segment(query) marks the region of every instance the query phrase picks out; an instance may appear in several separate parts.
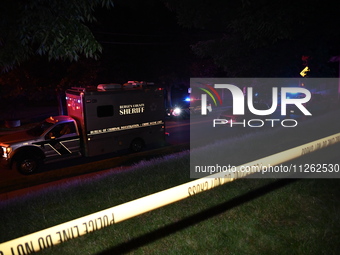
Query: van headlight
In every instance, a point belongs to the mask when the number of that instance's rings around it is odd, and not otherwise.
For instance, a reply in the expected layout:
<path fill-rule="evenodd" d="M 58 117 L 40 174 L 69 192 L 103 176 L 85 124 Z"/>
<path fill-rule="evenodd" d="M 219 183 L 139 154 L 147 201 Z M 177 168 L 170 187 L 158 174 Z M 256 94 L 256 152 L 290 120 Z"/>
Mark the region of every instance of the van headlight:
<path fill-rule="evenodd" d="M 10 147 L 2 147 L 2 153 L 3 157 L 7 158 L 11 152 L 12 150 L 12 148 Z"/>
<path fill-rule="evenodd" d="M 182 108 L 177 107 L 175 109 L 174 107 L 173 114 L 175 116 L 179 116 L 180 115 L 182 110 L 180 109 Z"/>

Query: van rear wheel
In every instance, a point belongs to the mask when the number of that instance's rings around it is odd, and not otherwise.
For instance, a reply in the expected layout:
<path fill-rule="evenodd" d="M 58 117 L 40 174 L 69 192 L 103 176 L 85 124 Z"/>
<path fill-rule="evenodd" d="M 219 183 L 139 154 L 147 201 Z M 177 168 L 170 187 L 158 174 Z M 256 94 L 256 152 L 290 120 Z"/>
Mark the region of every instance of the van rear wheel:
<path fill-rule="evenodd" d="M 138 139 L 134 139 L 131 143 L 130 146 L 130 150 L 133 152 L 138 152 L 142 150 L 144 146 L 144 143 L 142 139 L 136 138 Z"/>
<path fill-rule="evenodd" d="M 16 169 L 21 173 L 25 175 L 28 175 L 36 172 L 38 169 L 40 165 L 40 161 L 36 157 L 27 155 L 28 156 L 18 158 L 16 161 Z"/>

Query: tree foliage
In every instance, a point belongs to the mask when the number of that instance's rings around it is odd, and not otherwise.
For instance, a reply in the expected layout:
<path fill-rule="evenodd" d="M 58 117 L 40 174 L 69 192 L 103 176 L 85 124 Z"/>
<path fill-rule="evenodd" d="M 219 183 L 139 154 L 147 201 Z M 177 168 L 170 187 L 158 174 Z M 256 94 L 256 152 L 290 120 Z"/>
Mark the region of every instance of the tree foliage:
<path fill-rule="evenodd" d="M 86 24 L 95 21 L 94 13 L 95 7 L 102 7 L 109 8 L 113 5 L 112 0 L 65 0 L 61 1 L 55 0 L 12 0 L 4 2 L 0 9 L 0 68 L 7 70 L 21 63 L 35 55 L 47 55 L 50 60 L 78 60 L 81 54 L 91 58 L 96 58 L 102 49 L 101 45 L 97 42 L 92 33 Z"/>
<path fill-rule="evenodd" d="M 311 56 L 312 62 L 325 65 L 332 53 L 339 54 L 338 47 L 340 40 L 340 34 L 338 29 L 340 22 L 338 15 L 338 3 L 332 1 L 310 0 L 312 1 L 296 0 L 281 1 L 263 0 L 188 0 L 184 1 L 178 0 L 163 0 L 170 9 L 177 13 L 178 23 L 184 27 L 211 32 L 213 37 L 199 41 L 191 47 L 199 56 L 212 58 L 219 66 L 223 67 L 229 76 L 235 76 L 239 75 L 248 76 L 258 75 L 267 76 L 298 74 L 301 67 L 301 56 L 306 55 Z M 318 66 L 318 70 L 323 69 Z"/>

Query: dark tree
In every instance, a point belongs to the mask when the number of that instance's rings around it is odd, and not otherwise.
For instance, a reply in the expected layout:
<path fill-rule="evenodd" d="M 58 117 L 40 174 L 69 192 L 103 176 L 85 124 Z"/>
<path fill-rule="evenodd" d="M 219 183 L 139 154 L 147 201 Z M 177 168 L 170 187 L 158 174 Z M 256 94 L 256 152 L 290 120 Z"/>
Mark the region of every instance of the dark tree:
<path fill-rule="evenodd" d="M 328 61 L 332 54 L 339 54 L 340 35 L 339 30 L 340 20 L 338 16 L 338 3 L 334 1 L 328 1 L 314 0 L 310 1 L 298 0 L 279 1 L 265 0 L 256 0 L 252 1 L 244 0 L 189 0 L 185 1 L 177 0 L 163 0 L 170 10 L 176 11 L 178 22 L 181 26 L 211 33 L 211 37 L 200 41 L 192 46 L 195 53 L 202 57 L 212 58 L 216 64 L 224 68 L 228 76 L 298 76 L 302 66 L 302 56 L 309 56 L 309 64 L 312 70 L 311 75 L 316 76 L 335 76 L 333 69 L 329 66 Z"/>
<path fill-rule="evenodd" d="M 78 60 L 80 55 L 92 58 L 96 58 L 102 50 L 101 46 L 94 37 L 92 33 L 86 24 L 90 23 L 94 21 L 94 11 L 97 6 L 109 8 L 113 5 L 112 0 L 77 0 L 69 1 L 47 0 L 13 0 L 2 3 L 0 10 L 0 67 L 3 71 L 14 67 L 36 55 L 46 55 L 51 60 Z"/>

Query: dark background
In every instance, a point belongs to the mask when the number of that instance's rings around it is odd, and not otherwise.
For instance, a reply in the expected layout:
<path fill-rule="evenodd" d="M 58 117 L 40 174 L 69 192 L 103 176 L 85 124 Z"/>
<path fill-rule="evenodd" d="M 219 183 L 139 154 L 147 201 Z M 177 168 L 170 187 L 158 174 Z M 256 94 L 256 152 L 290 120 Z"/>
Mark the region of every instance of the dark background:
<path fill-rule="evenodd" d="M 306 64 L 302 57 L 307 57 L 310 70 L 308 77 L 339 77 L 339 63 L 330 61 L 331 57 L 339 55 L 339 22 L 336 3 L 331 1 L 296 1 L 274 2 L 263 0 L 254 1 L 247 11 L 234 1 L 204 1 L 149 0 L 143 1 L 131 0 L 127 1 L 116 0 L 112 9 L 97 8 L 94 14 L 97 21 L 88 25 L 96 38 L 104 48 L 99 60 L 82 57 L 76 62 L 49 60 L 45 57 L 34 57 L 8 72 L 0 74 L 0 107 L 4 112 L 28 105 L 56 105 L 56 95 L 72 86 L 86 86 L 114 82 L 123 83 L 129 80 L 142 80 L 155 82 L 167 90 L 186 91 L 190 77 L 297 77 Z M 270 22 L 278 22 L 276 26 L 271 26 Z M 263 29 L 262 23 L 269 24 Z M 287 14 L 281 14 L 282 10 L 286 10 Z"/>

